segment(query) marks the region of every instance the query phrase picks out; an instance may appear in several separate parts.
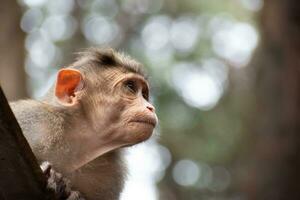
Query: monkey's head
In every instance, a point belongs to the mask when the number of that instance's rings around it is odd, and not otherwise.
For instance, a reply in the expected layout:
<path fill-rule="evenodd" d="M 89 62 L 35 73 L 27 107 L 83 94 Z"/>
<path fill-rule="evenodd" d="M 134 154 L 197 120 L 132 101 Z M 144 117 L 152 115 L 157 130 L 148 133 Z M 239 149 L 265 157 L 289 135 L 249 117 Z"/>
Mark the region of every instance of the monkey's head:
<path fill-rule="evenodd" d="M 115 149 L 124 146 L 129 146 L 144 141 L 150 137 L 157 123 L 157 118 L 154 106 L 149 103 L 149 86 L 146 78 L 142 71 L 141 64 L 130 58 L 114 51 L 110 49 L 97 49 L 93 48 L 80 54 L 76 61 L 68 67 L 61 70 L 58 73 L 55 89 L 55 94 L 57 102 L 64 108 L 78 110 L 84 117 L 86 128 L 90 131 L 83 131 L 85 135 L 81 135 L 81 137 L 90 137 L 95 143 L 99 142 L 102 145 L 111 145 Z"/>

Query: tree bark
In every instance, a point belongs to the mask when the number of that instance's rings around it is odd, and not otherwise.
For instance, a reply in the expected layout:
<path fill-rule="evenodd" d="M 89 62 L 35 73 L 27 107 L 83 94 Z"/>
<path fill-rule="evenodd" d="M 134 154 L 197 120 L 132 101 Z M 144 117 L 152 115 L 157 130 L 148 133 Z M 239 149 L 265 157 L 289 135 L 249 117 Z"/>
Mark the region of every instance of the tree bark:
<path fill-rule="evenodd" d="M 42 172 L 33 153 L 30 148 L 28 143 L 23 135 L 20 127 L 10 108 L 2 90 L 0 86 L 0 178 L 0 199 L 11 200 L 21 199 L 24 200 L 39 200 L 54 199 L 51 193 L 46 189 L 47 181 Z"/>

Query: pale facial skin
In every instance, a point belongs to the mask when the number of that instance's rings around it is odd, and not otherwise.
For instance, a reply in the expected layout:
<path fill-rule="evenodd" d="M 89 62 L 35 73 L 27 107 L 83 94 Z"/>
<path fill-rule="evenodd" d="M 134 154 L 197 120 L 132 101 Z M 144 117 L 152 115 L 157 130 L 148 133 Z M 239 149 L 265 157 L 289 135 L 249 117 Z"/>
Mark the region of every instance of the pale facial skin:
<path fill-rule="evenodd" d="M 73 94 L 67 89 L 60 90 L 57 94 L 58 100 L 62 105 L 80 109 L 84 116 L 84 119 L 75 119 L 72 122 L 72 127 L 67 133 L 69 143 L 74 150 L 71 156 L 69 155 L 68 159 L 69 163 L 67 171 L 72 171 L 77 169 L 99 156 L 105 153 L 122 147 L 136 144 L 146 140 L 150 137 L 157 123 L 157 118 L 154 106 L 149 103 L 149 87 L 147 82 L 143 76 L 130 72 L 125 72 L 119 68 L 111 68 L 111 69 L 101 72 L 102 76 L 94 77 L 90 76 L 87 78 L 76 69 L 74 81 L 70 77 L 65 79 L 71 83 L 76 82 L 76 85 L 68 88 L 76 88 Z M 60 95 L 60 91 L 66 91 L 67 94 Z M 59 90 L 59 80 L 56 88 Z M 64 72 L 60 72 L 62 77 Z M 65 80 L 61 82 L 65 85 Z"/>

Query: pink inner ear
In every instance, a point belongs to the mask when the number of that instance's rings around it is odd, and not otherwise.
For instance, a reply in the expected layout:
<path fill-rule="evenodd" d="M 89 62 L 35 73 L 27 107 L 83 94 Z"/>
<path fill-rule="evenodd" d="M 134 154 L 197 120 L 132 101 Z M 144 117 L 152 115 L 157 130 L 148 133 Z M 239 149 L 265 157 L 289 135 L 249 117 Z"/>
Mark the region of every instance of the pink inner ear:
<path fill-rule="evenodd" d="M 70 97 L 73 96 L 75 96 L 75 92 L 81 89 L 82 89 L 83 84 L 82 81 L 82 76 L 80 72 L 76 70 L 70 69 L 64 69 L 59 71 L 57 78 L 55 93 L 58 99 L 70 103 L 71 99 Z"/>

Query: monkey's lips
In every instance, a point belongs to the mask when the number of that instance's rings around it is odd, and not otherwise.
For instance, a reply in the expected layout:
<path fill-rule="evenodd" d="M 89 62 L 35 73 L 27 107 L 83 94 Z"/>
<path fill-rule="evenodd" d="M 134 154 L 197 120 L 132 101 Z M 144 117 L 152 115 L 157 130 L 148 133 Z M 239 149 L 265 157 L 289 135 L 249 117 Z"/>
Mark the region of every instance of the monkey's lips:
<path fill-rule="evenodd" d="M 147 117 L 140 118 L 142 117 L 135 119 L 134 119 L 129 122 L 132 123 L 137 123 L 149 125 L 154 127 L 153 128 L 156 126 L 157 122 L 157 120 L 155 118 Z"/>

